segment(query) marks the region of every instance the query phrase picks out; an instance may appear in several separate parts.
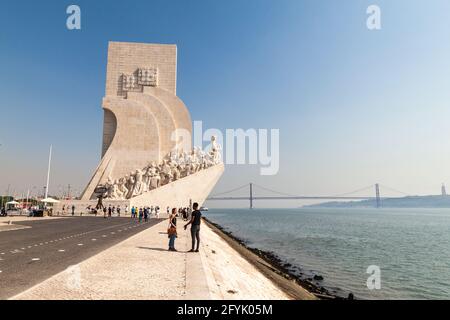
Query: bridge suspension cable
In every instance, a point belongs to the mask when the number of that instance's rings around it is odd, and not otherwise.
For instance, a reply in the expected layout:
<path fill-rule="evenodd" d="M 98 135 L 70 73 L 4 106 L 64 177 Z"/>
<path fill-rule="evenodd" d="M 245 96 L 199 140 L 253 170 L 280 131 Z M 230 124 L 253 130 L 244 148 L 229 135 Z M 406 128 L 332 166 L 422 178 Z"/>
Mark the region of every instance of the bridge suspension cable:
<path fill-rule="evenodd" d="M 253 186 L 255 186 L 263 190 L 278 194 L 283 196 L 294 197 L 298 195 L 296 195 L 290 194 L 277 191 L 264 187 L 261 186 L 253 183 Z"/>
<path fill-rule="evenodd" d="M 237 191 L 244 188 L 247 188 L 249 184 L 245 184 L 241 186 L 227 191 L 215 194 L 210 197 L 215 197 L 230 193 L 235 192 L 233 191 Z"/>
<path fill-rule="evenodd" d="M 340 194 L 336 194 L 332 196 L 334 197 L 341 197 L 349 195 L 363 191 L 371 189 L 375 188 L 374 187 L 374 185 L 371 185 L 361 188 L 358 189 L 353 191 Z"/>
<path fill-rule="evenodd" d="M 381 190 L 386 189 L 392 191 L 396 193 L 399 193 L 406 196 L 410 195 L 410 194 L 397 190 L 393 188 L 391 188 L 387 186 L 379 184 L 381 185 L 379 186 L 383 189 Z"/>

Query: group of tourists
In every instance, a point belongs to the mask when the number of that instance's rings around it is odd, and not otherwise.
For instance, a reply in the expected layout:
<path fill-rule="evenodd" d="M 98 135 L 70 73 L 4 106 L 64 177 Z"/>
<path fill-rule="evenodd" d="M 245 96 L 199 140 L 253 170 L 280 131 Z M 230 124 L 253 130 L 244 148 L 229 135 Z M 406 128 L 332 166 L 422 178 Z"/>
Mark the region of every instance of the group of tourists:
<path fill-rule="evenodd" d="M 121 208 L 119 204 L 116 208 L 116 206 L 112 206 L 110 205 L 107 207 L 105 206 L 98 208 L 94 206 L 89 205 L 86 209 L 90 214 L 94 214 L 96 217 L 100 209 L 103 213 L 104 218 L 111 217 L 115 215 L 119 217 L 121 216 Z M 126 206 L 125 209 L 125 214 L 127 214 L 128 210 L 128 206 Z M 64 206 L 63 208 L 63 214 L 64 212 Z M 74 206 L 72 210 L 74 211 Z M 72 215 L 74 215 L 73 213 L 72 211 Z M 79 214 L 82 215 L 82 213 Z"/>
<path fill-rule="evenodd" d="M 138 207 L 132 206 L 131 211 L 131 218 L 134 219 L 138 219 L 139 223 L 144 222 L 142 221 L 148 222 L 148 218 L 152 216 L 156 217 L 154 218 L 159 218 L 160 216 L 160 207 L 158 206 L 142 207 Z"/>
<path fill-rule="evenodd" d="M 189 218 L 191 214 L 191 211 L 189 207 L 185 207 L 183 208 L 179 208 L 178 211 L 178 217 L 180 217 L 184 220 L 182 221 L 187 221 Z"/>

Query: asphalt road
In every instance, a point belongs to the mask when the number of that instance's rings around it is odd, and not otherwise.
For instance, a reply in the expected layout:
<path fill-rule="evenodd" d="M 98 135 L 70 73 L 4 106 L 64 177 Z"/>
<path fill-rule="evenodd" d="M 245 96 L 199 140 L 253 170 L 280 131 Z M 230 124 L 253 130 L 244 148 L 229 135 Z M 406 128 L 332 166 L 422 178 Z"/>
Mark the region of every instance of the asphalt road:
<path fill-rule="evenodd" d="M 7 299 L 45 280 L 53 275 L 65 270 L 69 266 L 75 265 L 139 232 L 159 223 L 163 219 L 150 219 L 148 223 L 140 223 L 130 218 L 120 218 L 116 217 L 105 219 L 97 217 L 70 217 L 59 219 L 36 221 L 22 221 L 16 223 L 32 227 L 25 229 L 0 232 L 0 299 Z"/>

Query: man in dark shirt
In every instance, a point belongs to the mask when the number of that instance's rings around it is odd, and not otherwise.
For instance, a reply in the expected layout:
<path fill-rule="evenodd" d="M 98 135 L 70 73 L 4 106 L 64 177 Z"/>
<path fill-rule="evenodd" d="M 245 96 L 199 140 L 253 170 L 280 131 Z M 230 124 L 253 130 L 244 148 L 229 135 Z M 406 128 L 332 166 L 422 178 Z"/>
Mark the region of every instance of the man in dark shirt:
<path fill-rule="evenodd" d="M 194 203 L 193 206 L 194 212 L 193 210 L 191 219 L 184 227 L 185 230 L 190 223 L 191 225 L 192 249 L 188 252 L 199 252 L 200 236 L 201 213 L 198 209 L 198 203 Z M 195 248 L 196 241 L 197 239 L 197 245 L 195 250 Z"/>

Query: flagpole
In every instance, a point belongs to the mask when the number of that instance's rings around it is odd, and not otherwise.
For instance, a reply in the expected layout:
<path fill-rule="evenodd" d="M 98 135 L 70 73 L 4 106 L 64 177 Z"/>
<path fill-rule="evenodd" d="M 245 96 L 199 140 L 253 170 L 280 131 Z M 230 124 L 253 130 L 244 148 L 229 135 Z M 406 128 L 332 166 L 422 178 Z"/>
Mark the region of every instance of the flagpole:
<path fill-rule="evenodd" d="M 26 207 L 28 207 L 28 203 L 30 195 L 30 189 L 28 189 L 27 192 L 26 203 Z"/>
<path fill-rule="evenodd" d="M 51 164 L 52 150 L 52 145 L 50 145 L 49 157 L 48 166 L 47 179 L 45 193 L 45 198 L 49 197 L 48 196 L 49 183 L 50 173 Z"/>

